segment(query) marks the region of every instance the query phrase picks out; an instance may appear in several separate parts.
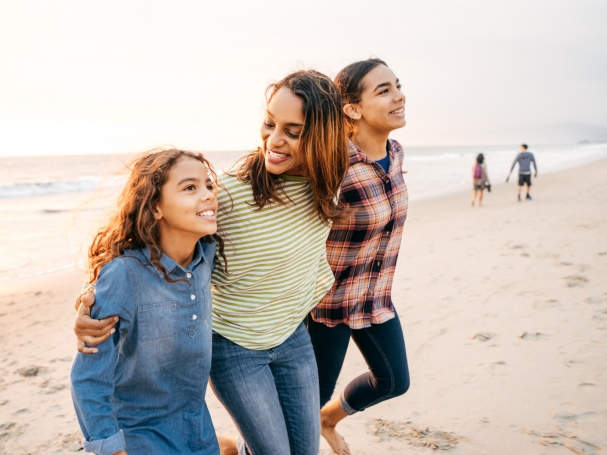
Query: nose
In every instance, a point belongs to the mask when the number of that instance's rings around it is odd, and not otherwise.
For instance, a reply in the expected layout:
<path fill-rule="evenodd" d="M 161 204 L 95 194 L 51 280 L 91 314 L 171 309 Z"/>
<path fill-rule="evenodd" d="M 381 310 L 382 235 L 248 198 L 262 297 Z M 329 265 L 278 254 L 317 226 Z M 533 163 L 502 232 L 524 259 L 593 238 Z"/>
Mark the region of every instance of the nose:
<path fill-rule="evenodd" d="M 210 201 L 216 199 L 217 193 L 217 185 L 213 183 L 213 189 L 211 190 L 206 187 L 204 189 L 201 193 L 201 197 L 200 195 L 202 201 Z"/>
<path fill-rule="evenodd" d="M 268 137 L 267 141 L 267 145 L 269 148 L 278 147 L 282 145 L 283 143 L 283 139 L 277 128 L 276 128 L 272 131 L 271 131 Z"/>
<path fill-rule="evenodd" d="M 406 101 L 406 97 L 402 91 L 398 89 L 396 97 L 396 101 L 398 102 L 402 101 L 404 104 Z"/>

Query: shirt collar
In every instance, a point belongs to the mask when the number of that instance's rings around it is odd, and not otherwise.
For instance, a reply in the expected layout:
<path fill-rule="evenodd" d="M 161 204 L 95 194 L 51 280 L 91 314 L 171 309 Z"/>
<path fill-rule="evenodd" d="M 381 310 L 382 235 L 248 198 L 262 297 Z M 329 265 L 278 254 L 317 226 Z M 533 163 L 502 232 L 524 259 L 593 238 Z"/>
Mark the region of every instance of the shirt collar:
<path fill-rule="evenodd" d="M 186 269 L 177 263 L 172 259 L 163 253 L 160 259 L 160 263 L 164 266 L 168 274 L 172 273 L 176 268 L 177 268 L 183 271 L 191 271 L 196 268 L 199 263 L 204 260 L 203 248 L 201 244 L 202 240 L 199 240 L 196 244 L 193 258 L 191 262 Z M 149 248 L 145 247 L 140 249 L 146 258 L 150 263 L 151 255 Z M 165 277 L 160 270 L 156 270 L 161 275 L 159 276 Z"/>
<path fill-rule="evenodd" d="M 363 162 L 370 163 L 375 162 L 367 157 L 367 155 L 359 149 L 356 146 L 352 141 L 348 141 L 350 158 L 350 166 L 358 162 Z M 396 142 L 392 140 L 388 139 L 386 147 L 390 156 L 390 161 L 394 161 L 394 146 Z"/>

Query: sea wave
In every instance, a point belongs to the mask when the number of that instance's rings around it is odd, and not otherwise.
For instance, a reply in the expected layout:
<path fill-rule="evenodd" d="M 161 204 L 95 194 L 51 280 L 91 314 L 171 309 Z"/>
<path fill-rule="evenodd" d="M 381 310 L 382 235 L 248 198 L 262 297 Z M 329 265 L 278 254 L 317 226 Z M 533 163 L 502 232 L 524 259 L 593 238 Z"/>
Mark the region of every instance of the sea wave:
<path fill-rule="evenodd" d="M 459 158 L 466 155 L 459 153 L 442 153 L 444 154 L 428 155 L 419 155 L 413 154 L 409 155 L 405 154 L 405 160 L 408 161 L 422 162 L 435 161 L 445 160 Z"/>
<path fill-rule="evenodd" d="M 98 177 L 87 177 L 78 179 L 49 182 L 19 183 L 4 185 L 0 185 L 0 199 L 31 197 L 62 193 L 91 191 L 97 188 L 103 180 Z"/>

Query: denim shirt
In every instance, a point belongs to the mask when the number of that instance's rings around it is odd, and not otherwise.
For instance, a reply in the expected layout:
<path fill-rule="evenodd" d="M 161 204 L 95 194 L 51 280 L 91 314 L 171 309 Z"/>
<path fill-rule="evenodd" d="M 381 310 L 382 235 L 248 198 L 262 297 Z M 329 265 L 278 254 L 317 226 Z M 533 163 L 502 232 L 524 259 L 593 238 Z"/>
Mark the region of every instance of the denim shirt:
<path fill-rule="evenodd" d="M 149 249 L 129 250 L 102 267 L 96 285 L 96 302 L 91 311 L 92 318 L 101 319 L 116 314 L 120 319 L 113 336 L 98 346 L 99 352 L 93 355 L 77 354 L 70 372 L 71 392 L 79 423 L 85 437 L 84 451 L 106 455 L 126 449 L 129 455 L 167 454 L 218 454 L 219 450 L 210 415 L 204 400 L 211 363 L 211 302 L 210 281 L 216 244 L 199 241 L 191 264 L 185 269 L 164 254 L 160 261 L 172 279 L 185 279 L 189 282 L 168 283 L 160 271 L 151 264 Z"/>

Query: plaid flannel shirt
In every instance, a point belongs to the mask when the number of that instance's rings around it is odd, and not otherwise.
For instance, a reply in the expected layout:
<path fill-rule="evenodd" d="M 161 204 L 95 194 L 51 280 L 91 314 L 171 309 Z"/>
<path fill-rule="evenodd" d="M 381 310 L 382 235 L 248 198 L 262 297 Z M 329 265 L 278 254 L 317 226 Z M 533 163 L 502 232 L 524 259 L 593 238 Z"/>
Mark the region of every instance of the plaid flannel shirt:
<path fill-rule="evenodd" d="M 391 158 L 387 174 L 383 168 L 350 143 L 350 168 L 341 189 L 340 200 L 354 210 L 348 220 L 334 223 L 327 241 L 327 258 L 335 276 L 335 283 L 311 314 L 314 320 L 331 327 L 343 322 L 353 329 L 365 328 L 373 324 L 380 324 L 394 317 L 394 311 L 391 299 L 391 289 L 408 206 L 408 195 L 402 172 L 404 152 L 398 141 L 389 140 L 387 148 Z"/>

